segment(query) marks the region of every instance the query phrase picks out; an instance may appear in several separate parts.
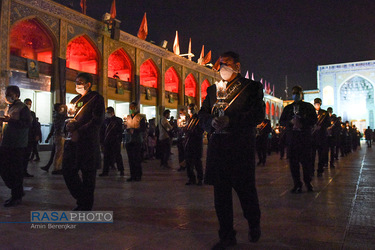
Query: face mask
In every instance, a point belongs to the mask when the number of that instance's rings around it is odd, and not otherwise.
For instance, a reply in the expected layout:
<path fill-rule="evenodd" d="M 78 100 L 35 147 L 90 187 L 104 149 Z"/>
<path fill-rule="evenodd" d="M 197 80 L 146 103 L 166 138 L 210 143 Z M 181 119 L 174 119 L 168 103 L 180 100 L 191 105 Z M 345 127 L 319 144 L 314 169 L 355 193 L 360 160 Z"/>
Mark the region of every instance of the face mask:
<path fill-rule="evenodd" d="M 27 105 L 27 106 L 31 111 L 31 105 Z"/>
<path fill-rule="evenodd" d="M 226 65 L 222 65 L 220 68 L 220 75 L 223 79 L 224 80 L 228 81 L 232 76 L 235 71 L 233 69 Z"/>
<path fill-rule="evenodd" d="M 10 96 L 6 96 L 6 100 L 8 104 L 12 104 L 15 100 Z"/>
<path fill-rule="evenodd" d="M 294 94 L 293 93 L 292 98 L 295 102 L 297 102 L 301 100 L 301 98 L 300 94 Z"/>
<path fill-rule="evenodd" d="M 129 111 L 130 115 L 135 114 L 135 110 L 131 109 Z"/>
<path fill-rule="evenodd" d="M 76 92 L 79 94 L 84 95 L 86 92 L 84 85 L 76 85 Z"/>
<path fill-rule="evenodd" d="M 105 118 L 111 118 L 111 114 L 107 113 L 105 113 Z"/>

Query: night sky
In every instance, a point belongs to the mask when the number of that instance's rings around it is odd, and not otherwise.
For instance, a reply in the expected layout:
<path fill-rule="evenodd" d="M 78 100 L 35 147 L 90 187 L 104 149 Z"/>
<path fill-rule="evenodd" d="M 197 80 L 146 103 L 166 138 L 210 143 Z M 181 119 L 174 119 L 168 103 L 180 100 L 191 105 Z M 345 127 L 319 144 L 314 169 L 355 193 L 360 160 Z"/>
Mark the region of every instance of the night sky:
<path fill-rule="evenodd" d="M 136 36 L 144 14 L 147 11 L 147 16 L 149 33 L 146 40 L 153 41 L 158 45 L 164 40 L 168 40 L 168 48 L 171 52 L 176 30 L 178 30 L 181 54 L 187 53 L 189 38 L 192 38 L 192 51 L 195 55 L 192 61 L 198 61 L 202 45 L 205 45 L 205 53 L 212 49 L 212 64 L 216 61 L 222 52 L 232 50 L 240 54 L 242 72 L 244 76 L 247 70 L 255 75 L 255 80 L 263 79 L 275 85 L 276 91 L 276 96 L 285 98 L 285 76 L 288 76 L 289 92 L 293 85 L 299 84 L 305 89 L 316 89 L 317 79 L 316 74 L 317 66 L 321 65 L 370 60 L 375 60 L 375 1 L 357 0 L 353 1 L 339 0 L 256 0 L 207 1 L 201 0 L 116 0 L 117 12 L 116 18 L 121 20 L 121 30 Z M 105 12 L 109 12 L 113 0 L 87 0 L 87 15 L 99 20 Z M 73 8 L 80 11 L 79 0 L 55 0 L 65 5 L 73 4 Z"/>

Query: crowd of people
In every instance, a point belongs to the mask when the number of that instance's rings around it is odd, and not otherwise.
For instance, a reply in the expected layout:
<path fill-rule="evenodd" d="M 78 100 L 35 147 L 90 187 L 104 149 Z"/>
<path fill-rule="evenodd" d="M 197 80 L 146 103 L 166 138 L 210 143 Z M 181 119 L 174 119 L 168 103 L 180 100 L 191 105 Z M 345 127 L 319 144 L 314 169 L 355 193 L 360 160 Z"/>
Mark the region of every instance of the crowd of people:
<path fill-rule="evenodd" d="M 139 112 L 139 103 L 133 102 L 129 104 L 129 115 L 123 118 L 117 117 L 113 107 L 105 107 L 103 97 L 97 92 L 91 90 L 93 79 L 90 73 L 79 73 L 75 80 L 77 96 L 67 105 L 60 103 L 54 104 L 51 130 L 45 142 L 53 138 L 52 148 L 50 158 L 46 166 L 40 168 L 47 173 L 53 164 L 52 174 L 63 175 L 67 187 L 76 202 L 75 211 L 91 211 L 94 204 L 94 193 L 97 170 L 102 169 L 100 177 L 109 176 L 110 170 L 116 168 L 120 176 L 126 175 L 120 147 L 125 147 L 128 156 L 129 174 L 128 182 L 138 182 L 142 180 L 142 161 L 159 159 L 161 168 L 170 169 L 171 145 L 176 142 L 178 150 L 179 171 L 186 171 L 187 186 L 208 184 L 213 186 L 215 208 L 219 223 L 219 241 L 212 249 L 223 249 L 236 244 L 236 232 L 233 227 L 233 212 L 232 189 L 236 191 L 249 227 L 248 239 L 252 242 L 257 242 L 261 236 L 260 221 L 261 215 L 255 181 L 256 152 L 258 157 L 258 166 L 265 166 L 267 156 L 273 152 L 279 153 L 281 161 L 285 156 L 289 161 L 293 184 L 292 193 L 301 193 L 303 184 L 310 193 L 314 190 L 311 181 L 316 172 L 317 177 L 321 177 L 327 167 L 335 168 L 335 161 L 359 148 L 362 135 L 353 124 L 351 127 L 348 121 L 344 122 L 334 114 L 332 108 L 325 110 L 321 109 L 322 102 L 321 98 L 316 98 L 313 105 L 303 101 L 303 90 L 299 85 L 292 88 L 293 103 L 286 106 L 281 115 L 279 123 L 272 129 L 270 120 L 265 117 L 265 104 L 263 100 L 263 89 L 261 83 L 241 77 L 239 55 L 233 52 L 225 52 L 220 57 L 220 75 L 226 82 L 225 108 L 219 106 L 217 95 L 219 90 L 216 84 L 207 88 L 207 95 L 200 110 L 193 103 L 179 110 L 177 120 L 170 116 L 170 110 L 166 109 L 159 120 L 151 119 L 147 121 L 147 117 Z M 37 142 L 41 141 L 40 124 L 31 108 L 31 100 L 20 101 L 20 89 L 16 86 L 7 86 L 5 95 L 8 107 L 1 119 L 3 126 L 2 139 L 0 149 L 0 173 L 6 185 L 11 191 L 11 196 L 3 205 L 9 207 L 20 204 L 24 195 L 23 188 L 23 177 L 32 177 L 27 170 L 29 159 L 35 157 L 38 161 Z M 208 140 L 206 168 L 203 168 L 202 159 L 204 134 Z M 365 133 L 368 147 L 371 147 L 375 135 L 369 126 Z M 303 173 L 303 182 L 300 177 L 300 166 Z M 318 159 L 315 165 L 316 154 Z"/>

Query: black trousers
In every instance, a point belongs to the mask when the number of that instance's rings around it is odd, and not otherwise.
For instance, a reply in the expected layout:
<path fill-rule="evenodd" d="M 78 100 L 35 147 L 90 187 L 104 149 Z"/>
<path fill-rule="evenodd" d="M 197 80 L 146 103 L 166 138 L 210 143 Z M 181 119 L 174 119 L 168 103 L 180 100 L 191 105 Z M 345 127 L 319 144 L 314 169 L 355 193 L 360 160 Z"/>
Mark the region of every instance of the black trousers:
<path fill-rule="evenodd" d="M 16 148 L 0 147 L 0 173 L 3 180 L 5 184 L 11 191 L 12 198 L 17 199 L 21 199 L 24 193 L 23 190 L 23 180 L 24 172 L 23 163 L 23 159 L 25 148 Z"/>
<path fill-rule="evenodd" d="M 166 166 L 168 165 L 168 161 L 170 156 L 171 147 L 171 143 L 169 138 L 159 141 L 160 145 L 161 155 L 161 165 Z"/>
<path fill-rule="evenodd" d="M 323 166 L 328 163 L 328 141 L 326 140 L 319 145 L 313 145 L 312 152 L 311 161 L 312 159 L 312 174 L 314 174 L 315 167 L 315 163 L 316 153 L 318 150 L 318 167 L 317 172 L 319 173 L 323 173 L 324 171 Z"/>
<path fill-rule="evenodd" d="M 23 173 L 27 173 L 27 169 L 28 165 L 32 150 L 32 146 L 33 147 L 31 143 L 30 142 L 26 148 L 24 148 L 23 155 Z"/>
<path fill-rule="evenodd" d="M 73 142 L 69 141 L 65 141 L 62 168 L 64 179 L 67 186 L 71 194 L 76 200 L 79 207 L 83 210 L 92 210 L 93 205 L 94 201 L 94 190 L 95 190 L 97 158 L 95 157 L 85 157 L 85 159 L 79 159 L 77 153 L 77 144 Z M 81 171 L 81 176 L 80 178 L 79 171 Z"/>
<path fill-rule="evenodd" d="M 311 173 L 313 173 L 313 168 L 311 162 L 311 153 L 310 155 L 311 150 L 311 146 L 309 147 L 305 145 L 301 144 L 292 144 L 288 146 L 288 152 L 291 174 L 293 179 L 294 185 L 295 186 L 300 186 L 302 185 L 300 177 L 300 164 L 302 165 L 303 175 L 303 180 L 306 184 L 310 184 L 311 180 Z"/>
<path fill-rule="evenodd" d="M 249 226 L 255 226 L 260 224 L 260 219 L 261 213 L 259 208 L 259 204 L 255 182 L 254 178 L 246 178 L 240 177 L 234 180 L 235 179 L 222 175 L 219 182 L 215 182 L 214 187 L 214 198 L 215 208 L 218 219 L 220 225 L 219 234 L 219 238 L 223 240 L 225 239 L 229 239 L 235 236 L 235 232 L 233 228 L 233 211 L 232 192 L 232 188 L 236 191 L 242 207 L 244 217 L 248 220 Z"/>
<path fill-rule="evenodd" d="M 133 179 L 140 179 L 142 176 L 142 171 L 141 160 L 142 162 L 141 153 L 141 147 L 142 147 L 141 143 L 127 143 L 126 146 L 128 157 L 130 172 L 130 177 Z"/>
<path fill-rule="evenodd" d="M 109 167 L 114 165 L 116 163 L 118 171 L 124 171 L 124 166 L 122 157 L 121 152 L 121 143 L 114 145 L 106 145 L 104 146 L 103 159 L 103 173 L 106 173 L 106 175 L 109 171 Z"/>
<path fill-rule="evenodd" d="M 52 146 L 52 148 L 49 160 L 47 164 L 46 165 L 47 169 L 49 170 L 49 169 L 53 162 L 55 153 L 56 151 L 56 147 L 54 143 Z"/>
<path fill-rule="evenodd" d="M 202 162 L 200 157 L 196 157 L 192 156 L 194 157 L 187 157 L 186 159 L 187 175 L 189 179 L 190 182 L 196 182 L 196 176 L 199 182 L 203 180 L 203 169 Z M 194 170 L 195 168 L 197 175 L 197 176 L 195 175 Z"/>

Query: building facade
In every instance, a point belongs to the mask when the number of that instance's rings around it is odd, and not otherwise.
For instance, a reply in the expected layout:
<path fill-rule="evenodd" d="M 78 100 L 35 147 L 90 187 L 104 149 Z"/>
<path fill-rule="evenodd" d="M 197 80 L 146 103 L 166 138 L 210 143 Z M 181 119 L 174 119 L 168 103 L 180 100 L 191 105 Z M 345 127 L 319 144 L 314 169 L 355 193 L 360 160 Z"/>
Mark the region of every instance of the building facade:
<path fill-rule="evenodd" d="M 315 91 L 315 96 L 322 98 L 322 108 L 326 109 L 331 106 L 338 116 L 341 116 L 343 121 L 348 121 L 352 124 L 354 124 L 362 133 L 367 126 L 375 128 L 374 113 L 375 108 L 374 101 L 375 65 L 375 61 L 364 61 L 362 62 L 355 62 L 318 66 L 317 76 L 318 87 L 319 91 L 317 95 Z"/>
<path fill-rule="evenodd" d="M 93 89 L 101 93 L 106 101 L 106 105 L 115 107 L 116 116 L 123 117 L 128 114 L 129 102 L 134 101 L 140 103 L 141 112 L 147 114 L 147 119 L 158 118 L 165 109 L 170 109 L 173 116 L 177 116 L 178 109 L 191 103 L 195 103 L 200 107 L 202 101 L 205 97 L 207 88 L 220 78 L 219 74 L 211 69 L 179 56 L 161 47 L 140 39 L 123 31 L 117 30 L 117 35 L 113 37 L 113 28 L 107 22 L 96 20 L 50 0 L 1 0 L 0 32 L 2 36 L 0 43 L 1 60 L 0 65 L 0 110 L 5 109 L 5 99 L 4 95 L 5 87 L 9 85 L 18 85 L 21 89 L 21 99 L 29 98 L 33 100 L 32 110 L 36 112 L 40 122 L 46 126 L 46 131 L 51 120 L 53 103 L 69 102 L 76 94 L 74 81 L 76 76 L 79 72 L 90 72 L 94 77 Z M 269 107 L 269 117 L 276 121 L 280 115 L 282 105 L 272 96 L 266 102 Z M 43 130 L 43 134 L 49 133 Z"/>

